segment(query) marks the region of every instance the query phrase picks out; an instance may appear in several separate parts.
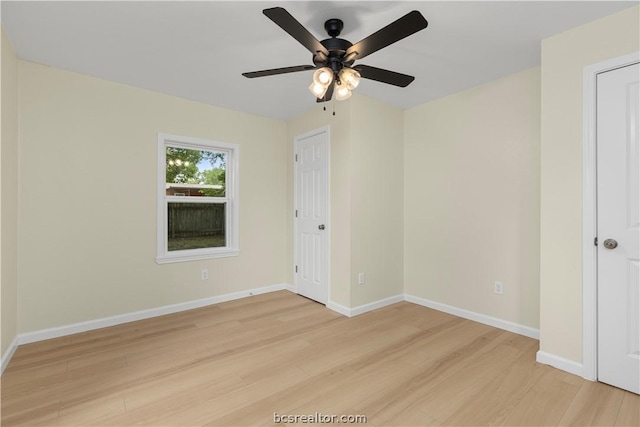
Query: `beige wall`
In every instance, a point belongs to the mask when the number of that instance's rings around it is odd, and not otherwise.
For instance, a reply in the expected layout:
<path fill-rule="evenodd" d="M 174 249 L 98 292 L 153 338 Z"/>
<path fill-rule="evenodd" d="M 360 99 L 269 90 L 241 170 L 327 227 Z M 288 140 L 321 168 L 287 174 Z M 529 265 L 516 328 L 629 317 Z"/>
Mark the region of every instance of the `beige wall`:
<path fill-rule="evenodd" d="M 540 68 L 533 68 L 408 110 L 405 114 L 405 193 L 405 232 L 404 239 L 405 293 L 513 322 L 534 328 L 538 328 L 539 298 L 539 190 Z M 503 295 L 493 294 L 494 281 L 501 281 L 505 287 Z"/>
<path fill-rule="evenodd" d="M 634 7 L 544 40 L 542 44 L 542 75 L 541 194 L 541 289 L 540 316 L 541 350 L 577 362 L 582 362 L 582 236 L 582 116 L 583 70 L 586 66 L 640 50 L 639 17 L 640 8 Z"/>
<path fill-rule="evenodd" d="M 4 355 L 17 333 L 17 296 L 18 292 L 17 247 L 18 211 L 18 143 L 19 139 L 18 126 L 18 108 L 19 104 L 18 85 L 18 60 L 8 39 L 2 29 L 1 34 L 1 120 L 0 179 L 1 204 L 0 215 L 0 233 L 1 237 L 0 260 L 1 337 L 0 354 Z"/>
<path fill-rule="evenodd" d="M 20 117 L 21 147 L 20 168 L 19 281 L 18 326 L 21 333 L 285 282 L 286 221 L 287 171 L 286 126 L 284 122 L 227 110 L 31 63 L 20 60 Z M 161 265 L 156 264 L 156 205 L 157 131 L 240 144 L 240 253 L 239 257 Z M 199 276 L 202 268 L 209 268 L 209 279 L 203 282 Z"/>
<path fill-rule="evenodd" d="M 355 307 L 404 293 L 403 264 L 403 111 L 373 99 L 362 96 L 354 95 L 351 99 L 351 151 L 350 160 L 351 188 L 351 285 L 351 306 Z M 361 271 L 365 273 L 365 285 L 358 285 L 358 275 Z"/>
<path fill-rule="evenodd" d="M 351 308 L 403 293 L 402 237 L 402 148 L 403 144 L 402 111 L 361 95 L 355 94 L 348 101 L 329 103 L 327 112 L 319 106 L 288 122 L 289 144 L 289 187 L 293 190 L 293 139 L 297 135 L 328 125 L 330 129 L 330 159 L 331 251 L 330 298 L 332 302 Z M 290 233 L 287 260 L 293 259 L 293 237 Z M 366 285 L 358 285 L 358 272 L 365 272 Z M 289 283 L 293 283 L 293 269 L 290 265 Z M 293 209 L 293 192 L 287 204 Z M 293 229 L 291 214 L 289 230 Z M 335 105 L 336 115 L 331 115 Z"/>

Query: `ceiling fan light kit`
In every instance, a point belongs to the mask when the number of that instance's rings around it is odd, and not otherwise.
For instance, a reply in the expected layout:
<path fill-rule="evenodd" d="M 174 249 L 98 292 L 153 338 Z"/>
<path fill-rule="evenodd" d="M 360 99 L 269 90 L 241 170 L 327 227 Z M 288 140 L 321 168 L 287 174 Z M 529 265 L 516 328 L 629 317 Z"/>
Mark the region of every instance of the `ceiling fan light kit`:
<path fill-rule="evenodd" d="M 344 82 L 338 82 L 340 83 L 336 83 L 335 95 L 335 99 L 339 101 L 348 99 L 351 95 L 352 93 Z"/>
<path fill-rule="evenodd" d="M 320 85 L 327 87 L 334 79 L 333 72 L 329 67 L 323 67 L 314 72 L 313 79 L 314 82 Z"/>
<path fill-rule="evenodd" d="M 311 92 L 316 98 L 320 99 L 324 98 L 328 90 L 329 86 L 333 83 L 334 77 L 333 71 L 329 67 L 324 67 L 316 70 L 313 75 L 313 80 L 309 88 Z"/>
<path fill-rule="evenodd" d="M 276 7 L 263 10 L 263 14 L 274 22 L 311 52 L 314 66 L 304 65 L 243 73 L 244 77 L 253 78 L 315 69 L 309 89 L 319 102 L 330 101 L 335 91 L 335 100 L 347 100 L 363 78 L 401 87 L 405 87 L 415 79 L 411 76 L 362 64 L 354 65 L 354 62 L 417 32 L 427 27 L 428 23 L 419 11 L 412 11 L 383 28 L 355 44 L 338 37 L 344 25 L 340 19 L 330 19 L 325 22 L 325 28 L 330 38 L 319 41 L 291 15 L 283 8 Z"/>
<path fill-rule="evenodd" d="M 360 73 L 355 70 L 351 68 L 343 68 L 339 74 L 340 81 L 345 83 L 347 88 L 352 91 L 359 85 L 361 77 Z"/>
<path fill-rule="evenodd" d="M 328 89 L 328 85 L 324 86 L 315 82 L 312 82 L 309 87 L 309 89 L 313 95 L 317 98 L 323 98 L 325 95 Z"/>

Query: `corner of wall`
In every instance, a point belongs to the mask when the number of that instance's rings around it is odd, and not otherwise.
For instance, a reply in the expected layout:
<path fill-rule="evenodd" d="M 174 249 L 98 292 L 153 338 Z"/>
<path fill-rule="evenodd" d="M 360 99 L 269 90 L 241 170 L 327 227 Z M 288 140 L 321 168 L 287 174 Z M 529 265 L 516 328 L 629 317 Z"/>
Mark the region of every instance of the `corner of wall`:
<path fill-rule="evenodd" d="M 1 205 L 0 210 L 0 233 L 2 237 L 0 251 L 0 294 L 1 338 L 2 370 L 15 350 L 15 338 L 17 334 L 17 325 L 18 319 L 17 308 L 18 282 L 17 259 L 18 203 L 19 118 L 18 113 L 19 101 L 18 82 L 18 59 L 5 32 L 1 28 L 1 89 L 2 93 L 1 118 L 0 174 Z"/>
<path fill-rule="evenodd" d="M 405 154 L 404 274 L 406 294 L 535 329 L 538 325 L 539 219 L 539 68 L 530 68 L 460 92 L 405 110 L 404 128 Z M 502 282 L 505 290 L 501 296 L 494 293 L 494 282 Z"/>
<path fill-rule="evenodd" d="M 359 94 L 351 96 L 351 143 L 349 168 L 351 172 L 351 266 L 350 287 L 352 308 L 370 305 L 404 293 L 403 266 L 403 247 L 404 169 L 403 111 L 398 108 Z M 359 283 L 359 274 L 364 274 L 364 284 Z"/>

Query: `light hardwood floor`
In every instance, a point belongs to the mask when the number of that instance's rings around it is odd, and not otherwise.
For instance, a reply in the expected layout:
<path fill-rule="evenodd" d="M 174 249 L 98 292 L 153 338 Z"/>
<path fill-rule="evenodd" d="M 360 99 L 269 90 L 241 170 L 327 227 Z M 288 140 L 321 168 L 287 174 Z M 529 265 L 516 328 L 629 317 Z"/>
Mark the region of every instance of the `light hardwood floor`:
<path fill-rule="evenodd" d="M 565 425 L 638 426 L 640 422 L 640 396 L 599 383 L 594 383 L 535 362 L 538 341 L 405 302 L 349 319 L 302 297 L 283 291 L 23 346 L 18 349 L 1 379 L 2 425 L 110 425 L 204 425 L 241 426 L 273 424 L 275 414 L 366 415 L 368 426 L 397 425 Z"/>

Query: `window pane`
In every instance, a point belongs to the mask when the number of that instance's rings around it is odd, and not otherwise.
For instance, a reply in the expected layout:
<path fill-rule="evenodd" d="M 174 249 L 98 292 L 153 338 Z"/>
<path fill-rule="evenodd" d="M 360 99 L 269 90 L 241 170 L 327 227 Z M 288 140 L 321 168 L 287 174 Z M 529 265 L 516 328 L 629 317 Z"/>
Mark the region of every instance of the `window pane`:
<path fill-rule="evenodd" d="M 174 147 L 166 147 L 166 195 L 174 196 L 197 197 L 207 196 L 212 197 L 226 197 L 226 170 L 227 154 L 223 152 L 204 151 Z"/>
<path fill-rule="evenodd" d="M 169 202 L 167 214 L 168 224 L 168 250 L 172 251 L 205 248 L 227 247 L 225 226 L 226 208 L 226 203 L 177 203 Z"/>

